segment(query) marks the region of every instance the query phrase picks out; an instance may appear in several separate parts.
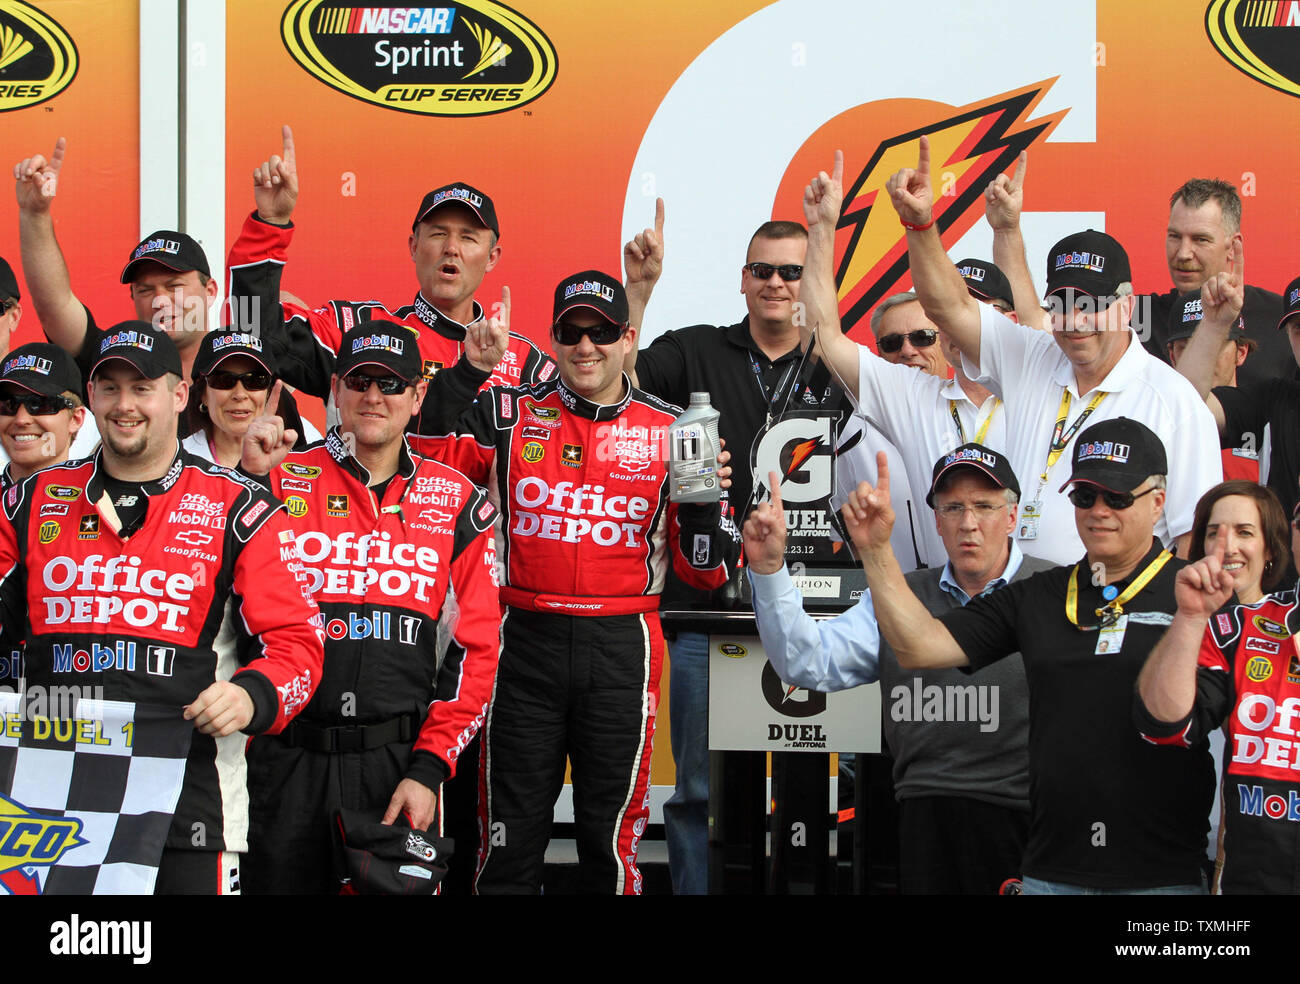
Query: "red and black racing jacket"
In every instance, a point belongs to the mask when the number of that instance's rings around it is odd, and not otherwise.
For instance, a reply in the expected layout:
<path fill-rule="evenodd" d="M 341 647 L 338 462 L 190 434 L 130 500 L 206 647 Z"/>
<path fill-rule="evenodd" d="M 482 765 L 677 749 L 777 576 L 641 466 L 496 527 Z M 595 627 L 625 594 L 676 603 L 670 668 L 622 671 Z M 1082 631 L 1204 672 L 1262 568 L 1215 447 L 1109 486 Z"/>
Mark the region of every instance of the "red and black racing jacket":
<path fill-rule="evenodd" d="M 258 484 L 179 449 L 163 479 L 143 485 L 148 508 L 134 528 L 124 530 L 104 488 L 101 456 L 49 467 L 4 492 L 0 537 L 0 613 L 21 627 L 27 685 L 102 692 L 104 699 L 175 707 L 178 713 L 217 679 L 231 679 L 249 692 L 256 710 L 245 733 L 279 732 L 308 704 L 321 678 L 323 652 L 320 614 L 298 565 L 295 543 L 284 509 Z M 172 848 L 246 851 L 248 825 L 243 733 L 218 739 L 194 731 L 181 794 L 166 844 Z M 201 845 L 192 841 L 199 822 L 205 831 Z"/>
<path fill-rule="evenodd" d="M 269 311 L 271 315 L 258 319 L 265 338 L 270 338 L 281 375 L 292 387 L 325 399 L 342 335 L 357 325 L 375 319 L 403 324 L 417 337 L 427 379 L 451 368 L 458 384 L 471 389 L 496 385 L 517 386 L 547 381 L 556 372 L 556 364 L 527 338 L 511 331 L 507 352 L 488 377 L 460 359 L 467 327 L 441 314 L 418 292 L 412 303 L 391 311 L 378 301 L 333 300 L 314 310 L 280 301 L 281 276 L 294 226 L 275 226 L 259 219 L 255 212 L 250 215 L 230 251 L 227 263 L 229 273 L 227 322 L 239 325 L 250 320 L 244 311 Z M 482 307 L 474 301 L 472 325 L 484 317 Z"/>
<path fill-rule="evenodd" d="M 1227 738 L 1223 776 L 1224 863 L 1220 875 L 1221 889 L 1228 893 L 1300 893 L 1300 659 L 1296 645 L 1300 622 L 1296 587 L 1267 596 L 1253 605 L 1230 603 L 1211 617 L 1202 639 L 1197 668 L 1197 695 L 1192 713 L 1182 721 L 1168 724 L 1154 720 L 1138 700 L 1134 707 L 1141 732 L 1152 743 L 1188 747 L 1222 724 Z"/>
<path fill-rule="evenodd" d="M 387 484 L 380 502 L 368 486 L 369 473 L 352 454 L 337 428 L 322 442 L 286 458 L 269 476 L 274 492 L 287 506 L 309 585 L 321 608 L 326 632 L 324 677 L 297 727 L 369 726 L 413 714 L 419 721 L 408 776 L 433 789 L 454 773 L 458 756 L 480 728 L 492 690 L 500 648 L 496 558 L 492 534 L 497 511 L 484 492 L 452 468 L 401 449 L 398 472 Z M 450 628 L 448 649 L 439 666 L 439 622 L 446 617 Z"/>
<path fill-rule="evenodd" d="M 614 405 L 597 405 L 575 394 L 558 379 L 527 388 L 495 388 L 483 392 L 448 435 L 411 438 L 412 444 L 487 485 L 493 472 L 502 515 L 502 602 L 516 607 L 575 615 L 632 614 L 657 610 L 670 550 L 677 575 L 694 586 L 710 590 L 724 584 L 739 551 L 739 534 L 729 513 L 720 504 L 679 506 L 669 501 L 666 456 L 668 429 L 680 410 L 632 387 L 624 375 L 625 397 Z"/>

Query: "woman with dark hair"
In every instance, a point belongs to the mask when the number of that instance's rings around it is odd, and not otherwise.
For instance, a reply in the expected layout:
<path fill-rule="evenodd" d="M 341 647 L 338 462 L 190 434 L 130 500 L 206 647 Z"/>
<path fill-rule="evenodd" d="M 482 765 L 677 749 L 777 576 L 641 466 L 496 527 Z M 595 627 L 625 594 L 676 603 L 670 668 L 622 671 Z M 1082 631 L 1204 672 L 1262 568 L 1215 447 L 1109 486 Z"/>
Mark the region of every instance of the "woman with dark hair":
<path fill-rule="evenodd" d="M 1178 574 L 1175 590 L 1178 607 L 1173 623 L 1151 654 L 1139 678 L 1135 720 L 1147 741 L 1186 748 L 1202 744 L 1213 730 L 1223 724 L 1226 737 L 1223 768 L 1221 834 L 1216 864 L 1215 889 L 1224 893 L 1295 893 L 1300 885 L 1300 847 L 1291 822 L 1300 793 L 1300 654 L 1295 633 L 1300 631 L 1300 598 L 1294 585 L 1278 591 L 1290 561 L 1289 523 L 1273 491 L 1252 482 L 1234 479 L 1211 488 L 1197 504 L 1192 532 L 1191 563 Z"/>
<path fill-rule="evenodd" d="M 233 469 L 239 464 L 243 438 L 251 422 L 261 414 L 278 373 L 275 361 L 260 339 L 252 334 L 228 330 L 207 333 L 202 340 L 193 365 L 193 383 L 186 412 L 189 435 L 182 442 L 186 451 Z M 286 428 L 294 428 L 300 437 L 294 448 L 301 448 L 321 438 L 319 432 L 300 419 L 291 394 L 284 389 L 276 413 L 284 419 Z"/>

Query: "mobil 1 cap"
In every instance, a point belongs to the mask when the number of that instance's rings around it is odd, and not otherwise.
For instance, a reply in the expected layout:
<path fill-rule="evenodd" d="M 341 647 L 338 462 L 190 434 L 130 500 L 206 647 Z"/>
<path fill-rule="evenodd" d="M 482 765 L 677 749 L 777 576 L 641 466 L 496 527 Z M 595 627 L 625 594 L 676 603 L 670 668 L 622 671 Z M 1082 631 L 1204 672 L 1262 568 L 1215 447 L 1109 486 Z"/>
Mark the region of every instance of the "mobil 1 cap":
<path fill-rule="evenodd" d="M 177 272 L 197 271 L 205 277 L 210 277 L 210 269 L 204 251 L 192 237 L 174 230 L 159 230 L 152 233 L 138 244 L 121 273 L 120 282 L 128 285 L 140 265 L 152 261 Z"/>
<path fill-rule="evenodd" d="M 1203 313 L 1200 290 L 1180 293 L 1176 296 L 1172 306 L 1168 326 L 1167 343 L 1190 338 L 1203 319 Z M 1240 314 L 1228 334 L 1232 341 L 1248 341 L 1245 330 L 1244 318 Z"/>
<path fill-rule="evenodd" d="M 1105 233 L 1089 229 L 1066 237 L 1054 245 L 1048 254 L 1047 265 L 1047 295 L 1067 290 L 1098 297 L 1114 297 L 1120 284 L 1132 282 L 1129 260 L 1126 252 L 1117 240 Z"/>
<path fill-rule="evenodd" d="M 1012 490 L 1018 499 L 1021 491 L 1013 470 L 1004 456 L 985 446 L 974 442 L 964 444 L 937 460 L 933 468 L 931 485 L 925 499 L 926 503 L 933 508 L 935 495 L 948 473 L 958 468 L 973 468 L 981 472 L 1002 488 Z"/>
<path fill-rule="evenodd" d="M 1282 296 L 1283 312 L 1277 327 L 1280 329 L 1286 326 L 1287 321 L 1295 315 L 1300 313 L 1300 276 L 1288 284 Z"/>
<path fill-rule="evenodd" d="M 459 205 L 469 208 L 478 218 L 482 225 L 499 238 L 500 234 L 499 225 L 493 202 L 489 196 L 464 182 L 454 182 L 428 192 L 422 199 L 413 222 L 413 230 L 435 210 L 446 205 Z"/>
<path fill-rule="evenodd" d="M 558 323 L 567 312 L 581 308 L 587 308 L 596 312 L 612 323 L 620 325 L 627 323 L 629 316 L 628 301 L 622 284 L 618 280 L 599 271 L 587 270 L 563 279 L 555 290 L 552 324 Z"/>
<path fill-rule="evenodd" d="M 49 396 L 56 396 L 66 392 L 80 395 L 82 383 L 80 372 L 71 356 L 58 346 L 47 343 L 29 343 L 13 350 L 0 363 L 0 384 L 9 383 L 38 394 Z"/>
<path fill-rule="evenodd" d="M 1009 281 L 1003 272 L 993 263 L 972 258 L 959 261 L 956 266 L 970 293 L 978 299 L 984 301 L 1001 300 L 1014 310 L 1015 303 Z"/>
<path fill-rule="evenodd" d="M 376 366 L 389 370 L 407 382 L 414 384 L 422 378 L 423 360 L 420 354 L 415 333 L 404 325 L 373 319 L 347 332 L 342 338 L 334 371 L 340 379 L 358 368 L 365 366 Z"/>
<path fill-rule="evenodd" d="M 1138 421 L 1123 416 L 1096 423 L 1081 432 L 1075 441 L 1070 478 L 1059 488 L 1061 492 L 1074 483 L 1087 483 L 1116 492 L 1130 492 L 1139 486 L 1151 475 L 1166 475 L 1168 470 L 1164 445 L 1153 431 Z"/>
<path fill-rule="evenodd" d="M 206 375 L 214 370 L 223 361 L 233 356 L 244 356 L 252 359 L 273 376 L 278 375 L 276 363 L 262 339 L 252 333 L 230 330 L 204 333 L 193 366 L 193 373 L 196 377 Z"/>
<path fill-rule="evenodd" d="M 147 322 L 133 320 L 120 323 L 100 333 L 90 374 L 92 378 L 105 363 L 115 360 L 126 362 L 138 369 L 144 378 L 157 379 L 169 373 L 182 376 L 180 356 L 174 343 L 167 333 L 159 330 Z"/>

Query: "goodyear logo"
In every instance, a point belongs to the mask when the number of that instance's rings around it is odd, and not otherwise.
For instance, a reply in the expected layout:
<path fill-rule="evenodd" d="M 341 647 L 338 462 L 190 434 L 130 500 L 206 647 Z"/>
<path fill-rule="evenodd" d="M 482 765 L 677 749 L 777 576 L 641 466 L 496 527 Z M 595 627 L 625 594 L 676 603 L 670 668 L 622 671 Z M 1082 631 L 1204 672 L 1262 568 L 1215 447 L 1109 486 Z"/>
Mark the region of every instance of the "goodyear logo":
<path fill-rule="evenodd" d="M 79 58 L 75 43 L 62 26 L 31 4 L 17 0 L 9 0 L 0 5 L 0 112 L 22 109 L 36 105 L 54 97 L 70 85 L 78 72 Z"/>
<path fill-rule="evenodd" d="M 1294 96 L 1300 96 L 1300 48 L 1296 44 L 1294 28 L 1300 27 L 1300 2 L 1293 0 L 1214 0 L 1207 8 L 1205 16 L 1206 32 L 1213 47 L 1233 66 L 1262 84 Z"/>
<path fill-rule="evenodd" d="M 33 812 L 18 802 L 0 794 L 0 874 L 29 865 L 51 865 L 57 863 L 65 852 L 87 842 L 80 837 L 82 821 L 74 817 L 47 816 Z"/>
<path fill-rule="evenodd" d="M 555 81 L 558 64 L 553 44 L 532 21 L 495 0 L 462 0 L 454 6 L 354 6 L 338 0 L 292 0 L 281 19 L 281 38 L 292 59 L 318 80 L 349 96 L 391 110 L 437 116 L 473 116 L 495 114 L 520 107 L 540 97 Z"/>

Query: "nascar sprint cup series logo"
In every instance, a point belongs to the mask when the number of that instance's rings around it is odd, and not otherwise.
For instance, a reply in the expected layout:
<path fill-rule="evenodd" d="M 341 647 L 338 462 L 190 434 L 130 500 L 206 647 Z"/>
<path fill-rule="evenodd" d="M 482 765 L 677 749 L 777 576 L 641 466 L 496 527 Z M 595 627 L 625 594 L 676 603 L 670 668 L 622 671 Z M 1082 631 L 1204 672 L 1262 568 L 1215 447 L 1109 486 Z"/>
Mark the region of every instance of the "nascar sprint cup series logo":
<path fill-rule="evenodd" d="M 50 17 L 30 4 L 13 0 L 0 0 L 0 112 L 22 109 L 46 101 L 69 86 L 77 73 L 79 61 L 76 45 L 66 31 Z"/>
<path fill-rule="evenodd" d="M 295 0 L 285 11 L 281 23 L 282 41 L 296 62 L 322 82 L 354 98 L 393 110 L 439 116 L 474 116 L 494 114 L 518 108 L 541 96 L 555 80 L 558 62 L 553 45 L 537 26 L 514 10 L 491 0 L 463 0 L 453 6 L 351 6 L 337 0 Z"/>
<path fill-rule="evenodd" d="M 1300 96 L 1300 46 L 1296 45 L 1297 30 L 1300 26 L 1300 0 L 1215 0 L 1208 5 L 1205 16 L 1206 31 L 1212 45 L 1234 67 L 1265 85 L 1294 96 Z"/>

